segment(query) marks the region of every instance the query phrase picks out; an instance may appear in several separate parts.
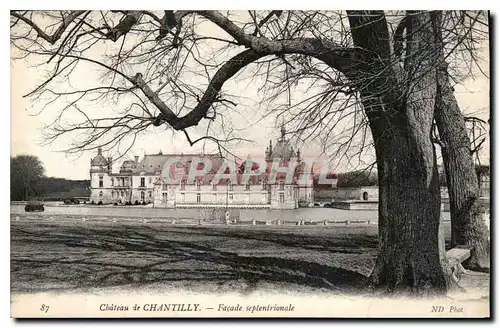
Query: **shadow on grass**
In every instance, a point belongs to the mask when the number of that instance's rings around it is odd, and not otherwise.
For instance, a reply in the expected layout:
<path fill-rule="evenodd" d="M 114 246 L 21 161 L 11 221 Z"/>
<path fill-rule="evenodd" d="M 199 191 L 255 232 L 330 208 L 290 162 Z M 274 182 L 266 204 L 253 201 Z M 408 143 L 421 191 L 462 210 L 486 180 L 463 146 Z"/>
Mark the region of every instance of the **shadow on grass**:
<path fill-rule="evenodd" d="M 316 226 L 316 231 L 305 233 L 301 233 L 299 229 L 292 232 L 286 230 L 282 231 L 271 230 L 271 231 L 259 229 L 219 229 L 211 227 L 194 227 L 181 232 L 185 234 L 190 234 L 195 236 L 200 235 L 227 238 L 236 238 L 240 240 L 247 240 L 271 242 L 287 247 L 299 247 L 308 250 L 319 250 L 331 252 L 337 252 L 359 254 L 363 253 L 368 248 L 372 249 L 378 247 L 378 240 L 376 234 L 366 234 L 362 231 L 356 234 L 350 234 L 346 233 L 347 229 L 353 229 L 344 227 L 328 228 L 338 232 L 338 235 L 326 234 Z"/>
<path fill-rule="evenodd" d="M 193 284 L 202 283 L 221 285 L 231 282 L 244 283 L 246 291 L 251 291 L 261 282 L 298 285 L 313 288 L 321 288 L 352 293 L 361 292 L 366 282 L 366 276 L 348 269 L 326 265 L 314 261 L 327 253 L 347 254 L 354 258 L 368 251 L 375 256 L 377 244 L 377 235 L 326 233 L 319 228 L 317 236 L 310 232 L 306 234 L 277 231 L 239 230 L 196 227 L 177 227 L 133 225 L 96 225 L 82 226 L 39 224 L 29 223 L 11 225 L 11 278 L 13 291 L 69 290 L 75 288 L 105 287 L 131 285 L 135 287 L 148 284 L 182 281 L 186 281 Z M 282 252 L 305 252 L 309 252 L 300 259 L 281 256 Z M 237 246 L 234 252 L 216 245 L 228 240 Z M 267 242 L 266 252 L 260 252 L 254 245 L 260 242 Z M 239 249 L 246 249 L 249 255 L 237 255 Z"/>

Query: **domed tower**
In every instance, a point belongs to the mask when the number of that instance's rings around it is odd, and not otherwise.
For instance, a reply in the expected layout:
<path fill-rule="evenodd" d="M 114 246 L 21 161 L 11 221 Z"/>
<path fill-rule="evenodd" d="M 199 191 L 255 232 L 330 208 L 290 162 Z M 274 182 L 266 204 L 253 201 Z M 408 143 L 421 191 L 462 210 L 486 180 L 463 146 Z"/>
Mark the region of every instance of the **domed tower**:
<path fill-rule="evenodd" d="M 102 154 L 102 149 L 100 146 L 98 149 L 98 154 L 92 159 L 91 160 L 91 171 L 106 171 L 106 173 L 109 169 L 108 165 L 108 161 L 106 159 Z"/>
<path fill-rule="evenodd" d="M 110 182 L 111 166 L 111 158 L 109 158 L 109 162 L 102 154 L 102 148 L 99 146 L 97 155 L 91 159 L 90 164 L 90 184 L 91 190 L 90 201 L 96 203 L 100 201 L 103 203 L 107 203 L 110 202 L 110 190 L 109 188 L 111 184 Z"/>
<path fill-rule="evenodd" d="M 286 139 L 286 130 L 283 122 L 280 131 L 281 134 L 277 141 L 277 142 L 273 149 L 270 143 L 268 160 L 279 159 L 282 161 L 288 162 L 292 160 L 295 160 L 296 154 L 290 144 L 290 140 Z"/>

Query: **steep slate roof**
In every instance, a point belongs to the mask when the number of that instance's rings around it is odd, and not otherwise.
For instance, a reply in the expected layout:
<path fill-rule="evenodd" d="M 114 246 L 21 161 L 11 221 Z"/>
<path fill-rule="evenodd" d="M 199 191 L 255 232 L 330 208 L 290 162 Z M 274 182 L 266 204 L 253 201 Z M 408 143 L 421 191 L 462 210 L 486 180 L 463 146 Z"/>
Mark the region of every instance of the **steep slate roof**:
<path fill-rule="evenodd" d="M 211 159 L 212 167 L 209 173 L 194 177 L 196 181 L 200 182 L 204 185 L 210 185 L 212 182 L 218 171 L 224 162 L 224 158 L 218 157 L 209 158 Z M 190 163 L 183 163 L 185 164 L 174 165 L 170 167 L 170 177 L 176 181 L 187 180 L 189 176 Z M 270 178 L 272 166 L 272 162 L 266 162 L 266 168 L 263 174 L 255 175 L 251 175 L 248 179 L 248 183 L 252 185 L 261 184 Z M 246 160 L 239 165 L 235 163 L 234 167 L 236 171 L 237 184 L 245 184 L 247 177 L 244 173 L 246 162 Z M 303 178 L 305 163 L 302 162 L 295 167 L 292 183 L 297 183 Z M 286 178 L 286 172 L 276 172 L 276 181 Z M 232 182 L 230 178 L 223 178 L 219 180 L 218 184 L 223 185 Z M 260 168 L 257 162 L 253 162 L 252 167 L 252 172 L 254 172 Z M 284 167 L 288 166 L 289 162 L 281 161 L 279 166 Z M 203 165 L 201 162 L 196 169 L 200 170 L 203 169 Z M 228 174 L 231 170 L 227 167 L 224 173 Z M 196 159 L 193 155 L 192 160 Z M 198 158 L 202 156 L 197 155 Z"/>
<path fill-rule="evenodd" d="M 168 155 L 145 155 L 143 158 L 134 169 L 134 173 L 138 173 L 154 174 L 159 170 L 161 171 L 162 168 L 165 163 L 169 157 Z"/>
<path fill-rule="evenodd" d="M 134 170 L 136 166 L 136 162 L 133 160 L 125 160 L 120 168 L 120 172 L 130 172 L 134 171 Z"/>
<path fill-rule="evenodd" d="M 195 158 L 220 158 L 220 155 L 216 154 L 205 154 L 207 155 L 199 154 L 146 154 L 143 158 L 138 164 L 136 168 L 134 169 L 134 173 L 140 174 L 138 173 L 153 174 L 157 174 L 162 171 L 164 165 L 169 158 L 176 157 L 181 157 L 188 161 L 192 160 Z"/>

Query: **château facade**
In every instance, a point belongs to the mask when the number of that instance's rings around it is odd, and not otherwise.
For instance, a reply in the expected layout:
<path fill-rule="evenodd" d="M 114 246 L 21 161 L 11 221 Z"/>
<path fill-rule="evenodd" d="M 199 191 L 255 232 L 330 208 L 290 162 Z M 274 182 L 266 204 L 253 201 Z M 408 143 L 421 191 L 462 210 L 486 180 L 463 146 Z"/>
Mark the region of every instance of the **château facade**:
<path fill-rule="evenodd" d="M 117 173 L 112 170 L 113 159 L 104 157 L 100 147 L 97 154 L 91 161 L 90 170 L 91 191 L 90 202 L 108 204 L 112 203 L 123 204 L 130 202 L 148 203 L 159 208 L 215 208 L 219 207 L 242 208 L 293 209 L 299 207 L 300 202 L 313 202 L 313 177 L 312 170 L 306 170 L 299 151 L 292 148 L 285 136 L 286 131 L 282 126 L 281 135 L 274 148 L 271 141 L 264 154 L 267 165 L 263 174 L 255 174 L 248 178 L 242 173 L 245 166 L 252 167 L 252 172 L 258 169 L 258 164 L 244 162 L 239 165 L 235 164 L 238 169 L 235 179 L 213 179 L 226 159 L 216 154 L 164 154 L 160 151 L 156 154 L 147 154 L 140 161 L 137 155 L 134 160 L 125 160 Z M 276 173 L 276 179 L 270 179 L 271 163 L 274 159 L 287 166 L 293 164 L 295 168 L 292 181 L 286 181 L 284 173 Z M 188 173 L 194 160 L 199 167 L 201 161 L 210 161 L 211 170 L 189 182 Z M 175 181 L 168 181 L 163 178 L 166 172 L 161 172 L 166 162 L 174 157 L 183 159 L 172 165 L 170 174 L 176 175 Z"/>

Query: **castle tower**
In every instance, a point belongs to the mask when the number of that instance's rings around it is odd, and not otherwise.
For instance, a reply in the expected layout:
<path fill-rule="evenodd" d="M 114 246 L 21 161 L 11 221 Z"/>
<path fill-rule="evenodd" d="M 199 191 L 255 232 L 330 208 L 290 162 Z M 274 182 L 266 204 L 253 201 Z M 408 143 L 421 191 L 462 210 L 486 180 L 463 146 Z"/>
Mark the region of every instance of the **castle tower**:
<path fill-rule="evenodd" d="M 90 172 L 90 181 L 91 193 L 90 200 L 96 203 L 100 201 L 104 203 L 108 203 L 110 199 L 109 190 L 108 190 L 110 183 L 110 178 L 109 174 L 111 173 L 112 158 L 110 156 L 107 160 L 102 154 L 102 148 L 99 146 L 97 154 L 94 158 L 91 159 Z"/>

